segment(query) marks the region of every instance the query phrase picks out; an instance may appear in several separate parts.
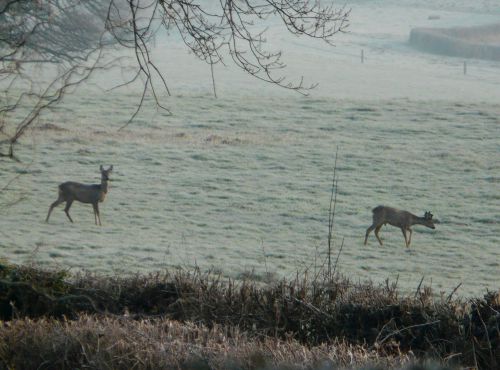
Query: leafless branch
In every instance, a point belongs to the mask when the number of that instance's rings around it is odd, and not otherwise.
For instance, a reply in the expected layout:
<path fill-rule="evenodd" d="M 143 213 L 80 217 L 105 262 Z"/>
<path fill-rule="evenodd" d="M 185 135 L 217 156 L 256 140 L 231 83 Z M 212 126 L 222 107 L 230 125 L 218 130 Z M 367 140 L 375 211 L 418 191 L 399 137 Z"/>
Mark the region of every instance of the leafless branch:
<path fill-rule="evenodd" d="M 43 111 L 60 102 L 67 92 L 88 80 L 97 70 L 110 68 L 104 65 L 103 51 L 107 48 L 116 47 L 131 50 L 135 57 L 135 70 L 125 84 L 139 82 L 144 85 L 137 106 L 129 121 L 133 120 L 141 110 L 146 96 L 151 94 L 158 108 L 170 113 L 161 99 L 161 91 L 171 95 L 166 76 L 157 66 L 151 54 L 152 43 L 161 31 L 179 34 L 186 47 L 197 57 L 209 65 L 215 97 L 214 64 L 225 64 L 226 57 L 242 70 L 257 79 L 303 94 L 315 87 L 314 83 L 306 85 L 301 76 L 291 81 L 285 73 L 286 66 L 281 50 L 268 50 L 266 40 L 268 19 L 280 23 L 293 35 L 322 40 L 330 46 L 333 42 L 333 36 L 346 30 L 349 10 L 344 7 L 336 8 L 330 1 L 324 4 L 318 0 L 220 0 L 216 2 L 201 2 L 197 0 L 100 0 L 83 2 L 79 0 L 0 0 L 0 82 L 4 94 L 0 101 L 0 136 L 0 156 L 14 157 L 13 147 Z M 33 67 L 42 69 L 45 80 L 34 78 Z M 16 120 L 13 113 L 25 110 L 30 106 L 23 118 Z M 59 71 L 52 81 L 47 81 L 47 71 Z"/>

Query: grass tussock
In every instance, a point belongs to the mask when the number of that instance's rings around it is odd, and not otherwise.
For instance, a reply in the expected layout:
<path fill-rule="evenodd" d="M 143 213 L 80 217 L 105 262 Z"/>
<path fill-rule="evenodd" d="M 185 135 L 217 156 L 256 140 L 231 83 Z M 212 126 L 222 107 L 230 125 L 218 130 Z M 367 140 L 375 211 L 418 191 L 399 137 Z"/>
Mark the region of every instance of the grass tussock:
<path fill-rule="evenodd" d="M 37 369 L 42 364 L 50 364 L 49 368 L 68 369 L 80 368 L 143 369 L 268 369 L 276 368 L 289 369 L 306 369 L 349 368 L 370 365 L 385 369 L 399 368 L 414 359 L 411 355 L 395 356 L 381 358 L 375 350 L 370 350 L 363 346 L 356 346 L 340 342 L 309 348 L 293 340 L 283 340 L 267 337 L 257 341 L 235 328 L 222 327 L 216 324 L 211 328 L 191 323 L 181 323 L 164 318 L 135 320 L 129 318 L 103 317 L 82 315 L 76 320 L 32 319 L 21 319 L 6 323 L 0 329 L 0 358 L 3 359 L 5 368 Z"/>
<path fill-rule="evenodd" d="M 435 297 L 429 288 L 418 288 L 414 295 L 401 295 L 395 284 L 353 283 L 341 276 L 330 279 L 302 275 L 290 280 L 263 286 L 250 281 L 234 281 L 198 271 L 110 278 L 89 274 L 72 276 L 60 271 L 50 271 L 24 266 L 15 266 L 0 263 L 0 319 L 10 322 L 3 329 L 6 337 L 6 330 L 13 330 L 12 335 L 25 325 L 27 332 L 39 330 L 38 344 L 43 347 L 44 333 L 52 333 L 57 344 L 57 333 L 65 333 L 63 342 L 68 349 L 74 348 L 80 357 L 91 352 L 91 348 L 83 350 L 85 342 L 80 339 L 79 346 L 66 341 L 87 333 L 83 338 L 92 338 L 93 347 L 103 344 L 97 327 L 107 327 L 116 337 L 116 341 L 132 351 L 133 343 L 138 343 L 135 352 L 147 345 L 138 338 L 147 335 L 160 340 L 174 320 L 185 325 L 182 330 L 188 330 L 190 323 L 197 324 L 191 341 L 187 340 L 178 356 L 187 362 L 189 357 L 179 355 L 200 348 L 202 359 L 219 364 L 227 360 L 221 353 L 227 350 L 242 360 L 247 358 L 239 349 L 260 353 L 273 364 L 280 363 L 277 358 L 265 351 L 269 343 L 311 353 L 303 358 L 285 357 L 310 368 L 319 357 L 332 358 L 322 348 L 337 348 L 367 361 L 386 359 L 396 368 L 411 358 L 432 358 L 444 364 L 485 369 L 500 368 L 500 297 L 492 293 L 477 299 L 463 300 L 449 296 Z M 221 329 L 232 342 L 220 344 L 221 352 L 211 352 L 218 340 L 206 340 L 202 346 L 197 341 L 202 330 L 207 330 L 216 337 Z M 3 339 L 1 359 L 11 358 L 16 343 Z M 342 366 L 358 364 L 357 360 L 346 363 L 340 355 L 331 362 Z M 141 361 L 162 361 L 157 355 L 147 354 L 155 358 Z M 31 348 L 38 348 L 33 342 Z"/>

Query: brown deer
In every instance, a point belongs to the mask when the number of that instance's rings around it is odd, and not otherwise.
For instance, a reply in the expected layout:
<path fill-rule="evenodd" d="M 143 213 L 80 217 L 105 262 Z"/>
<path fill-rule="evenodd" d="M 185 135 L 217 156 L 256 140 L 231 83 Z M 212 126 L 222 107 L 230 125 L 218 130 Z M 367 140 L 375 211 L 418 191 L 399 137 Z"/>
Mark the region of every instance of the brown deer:
<path fill-rule="evenodd" d="M 364 244 L 366 245 L 368 236 L 371 231 L 375 229 L 375 235 L 381 246 L 383 244 L 378 234 L 383 225 L 388 224 L 398 227 L 402 230 L 403 235 L 405 239 L 405 243 L 406 247 L 410 247 L 412 232 L 411 226 L 417 224 L 423 225 L 432 229 L 435 229 L 434 222 L 438 220 L 433 220 L 433 216 L 431 212 L 425 212 L 424 217 L 419 217 L 407 211 L 395 209 L 395 208 L 383 206 L 376 206 L 372 211 L 373 213 L 373 222 L 366 232 Z M 408 240 L 406 231 L 410 232 Z"/>
<path fill-rule="evenodd" d="M 113 168 L 112 164 L 106 171 L 101 164 L 100 168 L 101 176 L 101 184 L 94 184 L 90 185 L 73 182 L 65 182 L 59 185 L 59 195 L 57 200 L 51 204 L 46 220 L 47 223 L 54 207 L 66 201 L 66 205 L 64 211 L 71 222 L 74 222 L 69 214 L 69 210 L 74 200 L 84 203 L 89 203 L 93 205 L 95 221 L 96 226 L 98 219 L 100 227 L 101 225 L 98 203 L 104 201 L 106 195 L 108 191 L 108 187 L 109 175 Z"/>

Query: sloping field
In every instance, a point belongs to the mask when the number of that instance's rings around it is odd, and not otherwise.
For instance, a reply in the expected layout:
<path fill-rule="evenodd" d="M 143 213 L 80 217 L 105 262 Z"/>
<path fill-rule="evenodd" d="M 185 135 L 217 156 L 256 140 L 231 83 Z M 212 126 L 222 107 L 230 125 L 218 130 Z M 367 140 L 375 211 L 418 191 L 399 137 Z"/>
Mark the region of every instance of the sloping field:
<path fill-rule="evenodd" d="M 500 23 L 490 25 L 475 27 L 433 28 L 415 28 L 411 30 L 409 42 L 413 46 L 421 50 L 432 53 L 454 56 L 500 61 Z"/>

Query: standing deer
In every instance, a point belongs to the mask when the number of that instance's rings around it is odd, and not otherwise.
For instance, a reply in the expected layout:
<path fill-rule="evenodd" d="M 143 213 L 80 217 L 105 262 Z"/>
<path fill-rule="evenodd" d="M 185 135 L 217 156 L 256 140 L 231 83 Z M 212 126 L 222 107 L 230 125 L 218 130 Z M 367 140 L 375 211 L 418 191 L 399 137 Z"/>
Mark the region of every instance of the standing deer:
<path fill-rule="evenodd" d="M 378 234 L 382 226 L 388 223 L 393 226 L 399 227 L 402 231 L 404 237 L 406 247 L 410 247 L 412 232 L 411 225 L 420 224 L 435 230 L 432 212 L 425 212 L 424 217 L 419 217 L 407 211 L 395 209 L 395 208 L 383 206 L 376 206 L 372 211 L 373 213 L 373 222 L 366 232 L 364 244 L 366 245 L 368 236 L 371 231 L 375 229 L 375 235 L 381 246 L 383 244 Z M 406 230 L 410 233 L 408 240 L 407 238 Z"/>
<path fill-rule="evenodd" d="M 57 200 L 51 204 L 46 220 L 47 223 L 54 207 L 66 201 L 66 205 L 64 211 L 71 222 L 73 223 L 73 221 L 69 214 L 69 210 L 74 200 L 84 203 L 89 203 L 93 205 L 96 226 L 99 219 L 99 225 L 102 226 L 99 212 L 98 203 L 104 201 L 106 195 L 108 191 L 108 187 L 109 175 L 113 168 L 112 164 L 106 171 L 101 164 L 100 168 L 101 176 L 101 184 L 94 184 L 90 185 L 73 182 L 65 182 L 59 185 L 59 195 Z"/>

